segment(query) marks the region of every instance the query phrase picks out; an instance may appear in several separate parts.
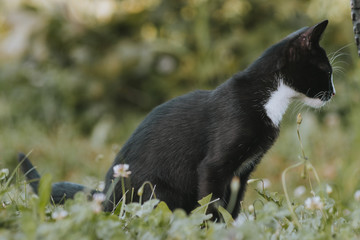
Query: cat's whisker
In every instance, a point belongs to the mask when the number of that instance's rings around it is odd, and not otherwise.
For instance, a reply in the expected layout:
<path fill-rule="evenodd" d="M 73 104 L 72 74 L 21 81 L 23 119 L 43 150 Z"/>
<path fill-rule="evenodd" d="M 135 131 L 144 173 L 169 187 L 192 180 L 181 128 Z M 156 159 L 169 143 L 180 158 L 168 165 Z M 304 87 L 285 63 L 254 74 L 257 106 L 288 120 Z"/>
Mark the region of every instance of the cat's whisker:
<path fill-rule="evenodd" d="M 337 74 L 345 74 L 344 70 L 342 69 L 334 69 L 334 71 L 333 72 Z"/>
<path fill-rule="evenodd" d="M 296 100 L 294 104 L 294 106 L 292 110 L 292 115 L 295 115 L 302 111 L 302 110 L 305 106 L 302 101 L 298 100 Z"/>
<path fill-rule="evenodd" d="M 303 111 L 306 106 L 307 105 L 303 104 L 300 103 L 296 114 L 300 112 L 304 112 Z"/>
<path fill-rule="evenodd" d="M 291 111 L 291 115 L 294 115 L 298 113 L 299 103 L 300 102 L 296 101 L 294 102 L 294 106 L 293 106 Z"/>
<path fill-rule="evenodd" d="M 337 58 L 344 55 L 349 55 L 346 53 L 341 53 L 340 51 L 344 50 L 346 48 L 354 44 L 355 43 L 350 43 L 342 47 L 336 51 L 332 53 L 331 53 L 328 55 L 330 59 L 330 63 L 332 64 Z"/>
<path fill-rule="evenodd" d="M 350 43 L 342 47 L 333 53 L 328 55 L 330 59 L 329 60 L 330 64 L 331 64 L 333 69 L 333 73 L 337 74 L 341 74 L 341 75 L 345 74 L 345 68 L 341 65 L 346 65 L 350 64 L 346 61 L 342 60 L 339 59 L 344 56 L 349 56 L 349 54 L 345 52 L 342 52 L 344 49 L 352 45 L 354 43 Z"/>
<path fill-rule="evenodd" d="M 328 56 L 330 58 L 334 57 L 336 55 L 341 51 L 346 48 L 352 45 L 354 43 L 350 43 L 340 48 L 334 52 L 329 53 Z"/>
<path fill-rule="evenodd" d="M 332 64 L 340 57 L 344 56 L 348 56 L 350 54 L 344 53 L 340 53 L 334 56 L 330 59 L 330 63 Z"/>
<path fill-rule="evenodd" d="M 343 73 L 341 74 L 345 73 L 345 68 L 341 66 L 337 66 L 333 67 L 333 73 Z"/>
<path fill-rule="evenodd" d="M 315 98 L 319 97 L 322 93 L 322 91 L 318 93 L 313 97 Z"/>
<path fill-rule="evenodd" d="M 303 110 L 306 106 L 306 105 L 300 102 L 299 104 L 298 111 L 298 112 L 302 112 Z"/>
<path fill-rule="evenodd" d="M 318 98 L 322 99 L 324 97 L 325 93 L 326 92 L 322 91 L 318 93 L 314 96 L 314 98 Z"/>
<path fill-rule="evenodd" d="M 336 73 L 340 73 L 344 74 L 345 73 L 344 70 L 345 69 L 339 68 L 336 69 L 335 68 L 333 72 Z"/>
<path fill-rule="evenodd" d="M 349 65 L 349 63 L 348 62 L 339 60 L 340 61 L 338 61 L 331 66 L 333 67 L 337 67 L 337 64 L 341 64 L 339 63 Z"/>
<path fill-rule="evenodd" d="M 338 70 L 339 69 L 344 70 L 345 68 L 341 66 L 333 66 L 333 70 Z"/>

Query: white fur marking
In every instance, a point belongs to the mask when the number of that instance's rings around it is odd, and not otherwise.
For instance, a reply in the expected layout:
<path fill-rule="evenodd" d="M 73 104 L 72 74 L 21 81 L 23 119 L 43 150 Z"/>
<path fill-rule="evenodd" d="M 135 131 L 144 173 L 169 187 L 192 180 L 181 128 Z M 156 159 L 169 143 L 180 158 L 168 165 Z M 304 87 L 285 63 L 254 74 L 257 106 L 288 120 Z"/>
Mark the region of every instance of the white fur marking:
<path fill-rule="evenodd" d="M 312 98 L 306 97 L 306 96 L 302 94 L 301 100 L 307 105 L 314 108 L 319 108 L 325 105 L 326 102 L 321 100 L 317 98 Z"/>
<path fill-rule="evenodd" d="M 298 93 L 291 88 L 287 86 L 281 81 L 280 80 L 280 84 L 277 90 L 272 93 L 268 101 L 264 106 L 267 114 L 268 116 L 272 121 L 274 125 L 279 126 L 280 122 L 290 103 L 292 98 L 293 98 L 299 95 L 299 93 Z"/>
<path fill-rule="evenodd" d="M 325 105 L 327 103 L 317 98 L 310 98 L 303 94 L 298 92 L 291 88 L 286 85 L 280 79 L 280 83 L 277 89 L 271 95 L 269 99 L 264 106 L 268 117 L 270 118 L 275 126 L 279 126 L 283 116 L 287 109 L 289 104 L 290 104 L 292 99 L 296 98 L 301 100 L 305 104 L 311 107 L 315 108 L 319 108 Z M 335 94 L 335 87 L 334 90 Z"/>
<path fill-rule="evenodd" d="M 331 76 L 331 80 L 332 86 L 334 93 L 335 96 L 336 92 L 333 80 L 333 73 Z"/>

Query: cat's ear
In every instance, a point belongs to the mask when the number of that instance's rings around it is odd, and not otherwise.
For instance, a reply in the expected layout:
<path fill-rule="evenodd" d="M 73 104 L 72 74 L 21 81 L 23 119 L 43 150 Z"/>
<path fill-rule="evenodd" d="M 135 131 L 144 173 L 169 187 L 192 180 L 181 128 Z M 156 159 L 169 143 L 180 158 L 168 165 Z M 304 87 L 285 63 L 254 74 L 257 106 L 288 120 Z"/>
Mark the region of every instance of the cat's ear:
<path fill-rule="evenodd" d="M 296 35 L 291 39 L 293 39 L 292 43 L 288 49 L 288 56 L 287 56 L 290 61 L 294 61 L 298 58 L 300 53 L 304 50 L 306 51 L 319 47 L 319 42 L 323 33 L 326 28 L 328 24 L 328 20 L 325 20 L 311 27 L 304 28 L 295 33 Z"/>
<path fill-rule="evenodd" d="M 304 48 L 310 49 L 315 46 L 318 46 L 322 35 L 328 24 L 328 20 L 325 20 L 309 28 L 299 36 L 300 38 L 301 46 Z"/>

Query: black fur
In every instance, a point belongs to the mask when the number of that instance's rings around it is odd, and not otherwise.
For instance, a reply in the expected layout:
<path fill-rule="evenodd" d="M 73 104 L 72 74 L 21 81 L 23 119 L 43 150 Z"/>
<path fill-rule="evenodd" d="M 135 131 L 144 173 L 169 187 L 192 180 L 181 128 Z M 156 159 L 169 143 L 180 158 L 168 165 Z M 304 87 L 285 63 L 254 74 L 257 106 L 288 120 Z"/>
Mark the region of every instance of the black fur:
<path fill-rule="evenodd" d="M 299 30 L 271 47 L 247 69 L 238 73 L 212 91 L 195 91 L 168 101 L 152 110 L 131 136 L 116 157 L 106 176 L 106 185 L 104 193 L 111 192 L 110 196 L 104 205 L 104 211 L 111 211 L 122 196 L 121 181 L 112 190 L 113 168 L 116 164 L 125 163 L 130 164 L 131 176 L 126 181 L 126 188 L 133 187 L 136 192 L 145 181 L 149 181 L 156 186 L 155 191 L 156 196 L 167 203 L 170 209 L 181 208 L 189 212 L 197 206 L 197 200 L 212 193 L 214 198 L 220 198 L 219 204 L 226 207 L 229 200 L 230 191 L 229 186 L 234 175 L 239 176 L 241 184 L 235 207 L 232 211 L 233 218 L 237 216 L 249 176 L 262 157 L 273 144 L 279 134 L 279 128 L 268 116 L 264 108 L 272 93 L 278 88 L 280 79 L 288 86 L 310 98 L 318 98 L 325 103 L 334 93 L 330 77 L 332 70 L 324 50 L 319 45 L 320 37 L 327 25 L 327 20 L 312 27 Z M 54 185 L 53 193 L 57 196 L 73 197 L 74 193 L 83 190 L 83 186 L 66 183 L 62 185 Z M 23 164 L 23 171 L 27 172 L 32 166 L 27 159 Z M 142 198 L 147 200 L 152 194 L 147 187 Z M 217 208 L 213 205 L 208 210 L 217 217 Z M 28 179 L 39 178 L 39 174 L 30 172 Z M 134 201 L 138 201 L 138 195 L 134 194 Z M 33 182 L 31 186 L 36 189 L 37 185 Z M 323 91 L 321 97 L 316 96 Z"/>

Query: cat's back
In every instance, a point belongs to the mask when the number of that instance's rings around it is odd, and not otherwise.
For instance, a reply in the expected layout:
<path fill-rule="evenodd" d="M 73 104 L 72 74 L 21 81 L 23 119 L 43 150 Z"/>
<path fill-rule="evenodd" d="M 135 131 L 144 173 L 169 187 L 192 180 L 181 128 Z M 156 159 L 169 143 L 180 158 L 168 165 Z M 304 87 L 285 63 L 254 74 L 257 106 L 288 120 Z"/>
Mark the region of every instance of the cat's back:
<path fill-rule="evenodd" d="M 156 153 L 158 159 L 163 154 L 182 154 L 188 149 L 189 152 L 194 152 L 194 142 L 205 141 L 206 137 L 206 124 L 208 117 L 209 101 L 212 91 L 201 90 L 197 90 L 175 98 L 158 106 L 152 110 L 134 132 L 122 149 L 122 154 L 130 160 L 136 154 L 138 159 L 142 159 L 146 157 L 137 155 L 144 153 L 148 159 L 156 156 L 151 156 L 152 153 Z M 166 151 L 159 151 L 159 148 L 166 148 Z"/>
<path fill-rule="evenodd" d="M 145 128 L 149 129 L 156 128 L 162 126 L 161 128 L 164 129 L 164 126 L 173 125 L 184 125 L 182 126 L 188 125 L 189 127 L 202 119 L 206 113 L 208 108 L 209 101 L 212 91 L 201 90 L 197 90 L 187 94 L 177 97 L 166 102 L 158 106 L 153 109 L 139 126 L 139 129 Z"/>

